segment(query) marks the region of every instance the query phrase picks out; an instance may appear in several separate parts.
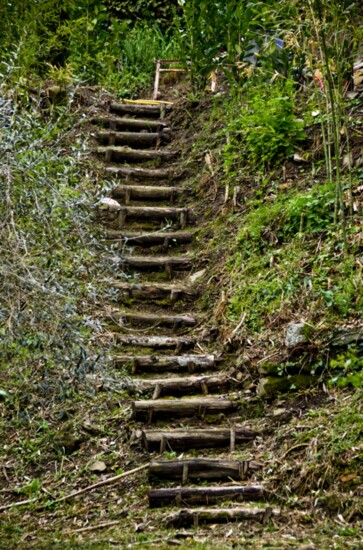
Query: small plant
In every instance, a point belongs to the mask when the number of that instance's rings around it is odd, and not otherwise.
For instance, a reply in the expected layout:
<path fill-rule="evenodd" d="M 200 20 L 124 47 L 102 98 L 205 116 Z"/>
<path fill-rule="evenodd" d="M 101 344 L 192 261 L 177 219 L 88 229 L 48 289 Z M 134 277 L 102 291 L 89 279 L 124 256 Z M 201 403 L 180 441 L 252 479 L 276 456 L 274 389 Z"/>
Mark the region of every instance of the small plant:
<path fill-rule="evenodd" d="M 351 386 L 356 388 L 363 387 L 363 358 L 360 350 L 356 347 L 350 347 L 347 351 L 340 354 L 335 358 L 330 360 L 329 366 L 332 376 L 330 380 L 331 386 L 336 385 L 339 387 L 344 387 Z"/>
<path fill-rule="evenodd" d="M 288 81 L 282 84 L 278 83 L 272 84 L 262 84 L 251 89 L 245 105 L 238 116 L 233 120 L 228 129 L 230 137 L 230 143 L 226 145 L 223 154 L 227 172 L 232 164 L 238 163 L 238 159 L 242 159 L 241 148 L 243 148 L 243 163 L 246 157 L 249 162 L 260 170 L 273 163 L 277 163 L 292 154 L 301 141 L 306 139 L 304 131 L 304 122 L 296 116 L 295 109 L 294 91 L 292 82 Z"/>

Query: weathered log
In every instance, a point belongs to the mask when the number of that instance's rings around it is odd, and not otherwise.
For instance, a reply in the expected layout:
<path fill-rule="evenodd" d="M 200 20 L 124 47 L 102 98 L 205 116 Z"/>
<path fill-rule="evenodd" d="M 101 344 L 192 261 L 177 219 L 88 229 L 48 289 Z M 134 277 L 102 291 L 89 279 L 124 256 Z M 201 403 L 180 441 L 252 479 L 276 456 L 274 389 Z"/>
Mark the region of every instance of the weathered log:
<path fill-rule="evenodd" d="M 269 507 L 263 508 L 257 507 L 240 508 L 242 507 L 232 508 L 224 508 L 206 508 L 184 509 L 170 515 L 166 519 L 166 523 L 168 527 L 183 528 L 192 526 L 197 527 L 201 524 L 214 523 L 223 523 L 247 521 L 254 521 L 264 523 L 272 517 L 278 517 L 280 514 L 280 510 Z"/>
<path fill-rule="evenodd" d="M 190 315 L 167 315 L 143 313 L 135 313 L 124 311 L 116 311 L 112 313 L 112 318 L 118 319 L 122 323 L 129 323 L 132 325 L 141 325 L 166 326 L 176 328 L 180 326 L 186 326 L 190 327 L 195 325 L 197 322 L 196 318 Z"/>
<path fill-rule="evenodd" d="M 112 198 L 117 199 L 126 199 L 126 205 L 129 200 L 164 200 L 168 199 L 172 200 L 183 193 L 185 190 L 181 187 L 171 186 L 167 187 L 155 186 L 146 186 L 124 185 L 120 185 L 112 190 Z"/>
<path fill-rule="evenodd" d="M 122 206 L 119 212 L 119 223 L 121 228 L 126 222 L 126 220 L 145 220 L 149 221 L 172 220 L 179 220 L 181 227 L 185 227 L 189 220 L 193 217 L 190 209 L 186 208 L 162 207 L 151 206 L 149 207 L 133 206 L 135 207 L 127 206 Z"/>
<path fill-rule="evenodd" d="M 117 177 L 129 179 L 134 179 L 138 180 L 142 179 L 159 180 L 168 180 L 175 176 L 176 171 L 169 168 L 165 169 L 150 168 L 120 167 L 105 167 L 106 174 L 107 173 Z"/>
<path fill-rule="evenodd" d="M 168 127 L 163 121 L 135 119 L 130 119 L 118 117 L 104 117 L 100 116 L 98 117 L 92 117 L 90 121 L 91 123 L 119 130 L 132 130 L 136 131 L 147 130 L 153 132 L 158 132 Z"/>
<path fill-rule="evenodd" d="M 184 484 L 189 481 L 198 480 L 234 480 L 238 481 L 246 479 L 248 475 L 261 470 L 261 465 L 257 462 L 252 460 L 242 461 L 229 460 L 197 459 L 168 460 L 160 461 L 152 461 L 149 466 L 149 482 L 154 483 L 163 480 L 174 480 L 182 482 Z"/>
<path fill-rule="evenodd" d="M 195 345 L 195 339 L 187 337 L 163 337 L 153 336 L 147 337 L 131 336 L 127 336 L 117 335 L 116 339 L 118 343 L 131 346 L 139 347 L 160 349 L 167 348 L 174 348 L 177 350 L 181 350 L 185 348 L 189 348 Z"/>
<path fill-rule="evenodd" d="M 138 116 L 144 116 L 152 118 L 158 118 L 162 116 L 163 112 L 171 110 L 170 106 L 166 105 L 156 105 L 138 104 L 134 104 L 119 102 L 112 102 L 110 106 L 110 111 L 115 112 L 121 114 L 126 114 Z"/>
<path fill-rule="evenodd" d="M 135 356 L 121 355 L 116 357 L 116 365 L 120 367 L 131 362 L 133 366 L 133 373 L 159 373 L 167 371 L 172 372 L 187 372 L 204 371 L 211 368 L 215 365 L 215 355 L 191 355 L 171 356 L 173 355 L 159 356 L 148 355 L 142 356 Z"/>
<path fill-rule="evenodd" d="M 148 256 L 128 256 L 122 258 L 121 262 L 124 266 L 128 266 L 140 270 L 157 270 L 164 269 L 168 271 L 173 270 L 189 270 L 192 266 L 192 259 L 184 256 L 177 257 L 165 256 L 158 257 Z"/>
<path fill-rule="evenodd" d="M 238 402 L 229 399 L 211 398 L 202 397 L 204 398 L 176 399 L 172 400 L 166 399 L 132 401 L 132 418 L 137 421 L 147 421 L 149 422 L 162 419 L 195 417 L 202 418 L 208 414 L 221 414 L 230 413 L 234 411 L 238 408 Z"/>
<path fill-rule="evenodd" d="M 236 444 L 240 444 L 249 442 L 256 438 L 259 433 L 248 428 L 235 426 L 230 428 L 184 430 L 143 430 L 142 437 L 143 444 L 147 451 L 156 451 L 161 453 L 166 450 L 170 451 L 179 450 L 200 449 L 229 447 L 233 438 Z"/>
<path fill-rule="evenodd" d="M 105 155 L 106 161 L 123 162 L 121 161 L 144 162 L 158 160 L 168 160 L 174 157 L 178 154 L 176 151 L 166 150 L 154 150 L 134 149 L 126 147 L 116 146 L 100 146 L 95 149 L 96 154 Z"/>
<path fill-rule="evenodd" d="M 137 246 L 144 247 L 160 246 L 161 245 L 166 249 L 172 246 L 189 243 L 191 242 L 194 236 L 194 232 L 188 231 L 176 231 L 172 232 L 158 231 L 146 233 L 118 230 L 111 230 L 111 229 L 106 232 L 109 239 L 119 239 L 133 247 Z"/>
<path fill-rule="evenodd" d="M 139 299 L 153 301 L 168 298 L 170 303 L 173 304 L 182 299 L 188 299 L 196 296 L 196 290 L 191 287 L 186 287 L 160 283 L 128 283 L 118 282 L 113 284 L 113 288 L 117 288 L 121 291 L 121 295 L 129 299 Z"/>
<path fill-rule="evenodd" d="M 261 465 L 257 462 L 252 460 L 246 461 L 220 460 L 212 459 L 197 459 L 168 460 L 160 461 L 152 461 L 149 466 L 149 481 L 152 483 L 162 480 L 179 480 L 183 483 L 194 480 L 226 480 L 230 479 L 238 481 L 246 478 L 248 474 L 261 470 Z"/>
<path fill-rule="evenodd" d="M 131 391 L 143 394 L 153 391 L 153 399 L 165 396 L 169 396 L 193 394 L 203 393 L 205 395 L 212 392 L 225 390 L 232 385 L 232 379 L 228 374 L 224 373 L 217 375 L 211 375 L 167 378 L 149 379 L 133 379 L 128 388 Z"/>
<path fill-rule="evenodd" d="M 134 148 L 141 149 L 145 147 L 154 147 L 164 143 L 169 143 L 171 140 L 171 135 L 167 132 L 119 132 L 103 130 L 96 133 L 96 137 L 99 142 L 103 144 L 114 146 L 124 145 Z"/>
<path fill-rule="evenodd" d="M 265 489 L 261 486 L 236 486 L 231 486 L 188 487 L 159 489 L 151 489 L 149 492 L 149 506 L 152 508 L 174 505 L 192 504 L 209 504 L 224 500 L 232 500 L 236 502 L 243 501 L 252 501 L 259 500 L 265 497 Z"/>

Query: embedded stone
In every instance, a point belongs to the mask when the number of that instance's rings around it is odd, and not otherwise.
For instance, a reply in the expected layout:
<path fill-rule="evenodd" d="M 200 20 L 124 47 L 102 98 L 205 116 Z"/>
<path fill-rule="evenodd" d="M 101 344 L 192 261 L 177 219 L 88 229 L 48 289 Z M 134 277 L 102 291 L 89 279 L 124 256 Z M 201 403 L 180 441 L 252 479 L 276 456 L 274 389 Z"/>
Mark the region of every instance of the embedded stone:
<path fill-rule="evenodd" d="M 290 349 L 294 348 L 298 345 L 307 343 L 309 340 L 308 336 L 309 328 L 306 323 L 292 323 L 288 325 L 286 334 L 285 343 L 286 347 Z"/>
<path fill-rule="evenodd" d="M 109 198 L 103 198 L 97 203 L 96 207 L 100 210 L 116 211 L 120 211 L 121 210 L 121 206 L 116 200 Z"/>

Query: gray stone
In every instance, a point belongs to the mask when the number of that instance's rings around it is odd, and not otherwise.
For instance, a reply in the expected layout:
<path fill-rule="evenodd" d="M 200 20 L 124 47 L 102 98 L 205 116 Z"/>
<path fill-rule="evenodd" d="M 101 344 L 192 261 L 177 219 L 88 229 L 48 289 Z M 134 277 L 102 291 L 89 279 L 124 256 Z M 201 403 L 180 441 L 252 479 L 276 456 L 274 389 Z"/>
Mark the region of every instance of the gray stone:
<path fill-rule="evenodd" d="M 287 348 L 291 349 L 297 346 L 297 345 L 307 343 L 309 340 L 308 336 L 309 328 L 307 324 L 303 323 L 292 323 L 288 325 L 285 340 L 285 344 Z"/>
<path fill-rule="evenodd" d="M 100 210 L 105 211 L 103 210 L 113 211 L 117 211 L 121 210 L 121 206 L 116 200 L 109 198 L 103 198 L 97 203 L 96 207 Z"/>

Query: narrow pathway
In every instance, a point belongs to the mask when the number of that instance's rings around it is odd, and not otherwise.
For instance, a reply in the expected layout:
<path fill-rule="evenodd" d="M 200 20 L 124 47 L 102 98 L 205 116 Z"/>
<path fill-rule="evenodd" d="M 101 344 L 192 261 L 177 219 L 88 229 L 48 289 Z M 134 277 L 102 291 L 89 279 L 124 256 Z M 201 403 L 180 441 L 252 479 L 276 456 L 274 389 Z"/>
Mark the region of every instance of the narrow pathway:
<path fill-rule="evenodd" d="M 165 122 L 165 115 L 171 116 L 168 106 L 112 102 L 108 115 L 95 117 L 91 120 L 97 127 L 96 137 L 99 143 L 96 152 L 104 158 L 106 173 L 121 182 L 112 191 L 112 200 L 105 200 L 100 211 L 102 220 L 106 224 L 109 238 L 119 241 L 122 255 L 121 266 L 128 276 L 127 280 L 114 285 L 124 298 L 122 308 L 109 308 L 105 314 L 111 323 L 116 319 L 121 352 L 115 359 L 115 368 L 130 369 L 131 379 L 129 390 L 132 400 L 132 418 L 140 424 L 141 443 L 149 454 L 157 453 L 171 458 L 151 462 L 149 470 L 149 507 L 154 508 L 174 506 L 172 513 L 167 509 L 167 524 L 180 527 L 202 523 L 250 520 L 261 521 L 279 513 L 267 504 L 267 494 L 261 483 L 252 482 L 261 465 L 254 461 L 235 460 L 235 453 L 260 435 L 241 423 L 240 411 L 243 406 L 243 399 L 233 372 L 225 368 L 221 359 L 208 351 L 194 306 L 199 291 L 191 276 L 196 256 L 200 253 L 193 243 L 197 223 L 196 214 L 186 205 L 194 199 L 183 185 L 182 169 L 178 163 L 178 151 L 173 149 L 172 132 Z M 175 459 L 176 452 L 182 453 L 182 458 Z"/>

